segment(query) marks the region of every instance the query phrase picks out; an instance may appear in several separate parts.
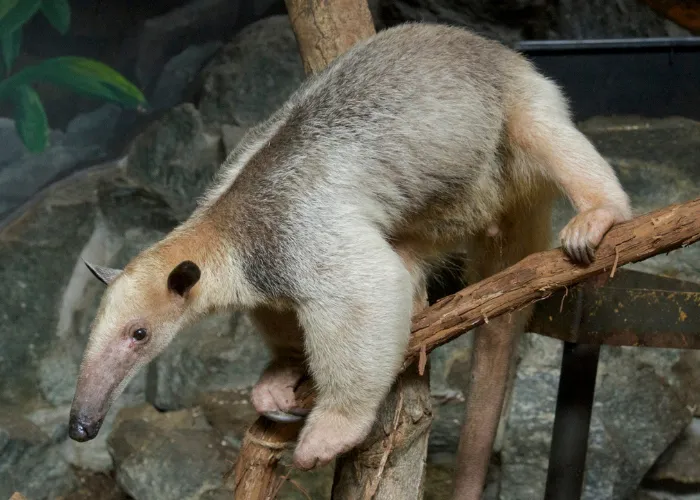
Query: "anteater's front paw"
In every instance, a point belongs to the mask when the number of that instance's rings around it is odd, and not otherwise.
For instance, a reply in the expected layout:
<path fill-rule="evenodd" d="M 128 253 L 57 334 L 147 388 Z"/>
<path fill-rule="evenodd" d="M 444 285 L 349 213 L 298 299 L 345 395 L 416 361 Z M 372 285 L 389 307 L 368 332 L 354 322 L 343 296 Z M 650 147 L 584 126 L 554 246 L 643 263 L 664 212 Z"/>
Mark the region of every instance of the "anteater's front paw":
<path fill-rule="evenodd" d="M 588 265 L 594 260 L 596 250 L 605 235 L 614 224 L 621 222 L 629 218 L 615 208 L 605 207 L 600 207 L 583 212 L 573 217 L 560 233 L 560 239 L 563 249 L 572 261 Z"/>
<path fill-rule="evenodd" d="M 330 411 L 312 414 L 300 435 L 293 459 L 295 467 L 305 471 L 328 464 L 340 454 L 347 452 L 362 442 L 368 435 L 373 422 L 373 418 L 364 418 L 352 419 Z"/>

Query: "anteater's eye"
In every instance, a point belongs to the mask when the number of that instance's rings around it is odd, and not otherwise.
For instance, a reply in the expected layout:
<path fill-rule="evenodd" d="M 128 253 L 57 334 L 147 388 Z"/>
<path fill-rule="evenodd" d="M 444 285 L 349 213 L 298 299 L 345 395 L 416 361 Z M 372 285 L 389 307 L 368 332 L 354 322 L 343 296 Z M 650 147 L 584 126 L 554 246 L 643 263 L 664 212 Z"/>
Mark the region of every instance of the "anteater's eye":
<path fill-rule="evenodd" d="M 147 336 L 147 330 L 143 328 L 138 328 L 140 329 L 135 330 L 132 335 L 132 338 L 137 341 L 141 341 L 145 339 Z"/>

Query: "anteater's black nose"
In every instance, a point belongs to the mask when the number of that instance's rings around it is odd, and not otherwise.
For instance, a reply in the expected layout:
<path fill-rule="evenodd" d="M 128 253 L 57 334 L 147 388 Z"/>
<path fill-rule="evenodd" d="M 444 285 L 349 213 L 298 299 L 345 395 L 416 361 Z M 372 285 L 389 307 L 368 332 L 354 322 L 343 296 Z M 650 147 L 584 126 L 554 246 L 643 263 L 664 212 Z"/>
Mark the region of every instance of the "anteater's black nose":
<path fill-rule="evenodd" d="M 80 442 L 88 441 L 94 438 L 97 434 L 101 425 L 101 422 L 88 422 L 87 420 L 76 415 L 71 415 L 69 423 L 69 437 L 74 440 Z"/>

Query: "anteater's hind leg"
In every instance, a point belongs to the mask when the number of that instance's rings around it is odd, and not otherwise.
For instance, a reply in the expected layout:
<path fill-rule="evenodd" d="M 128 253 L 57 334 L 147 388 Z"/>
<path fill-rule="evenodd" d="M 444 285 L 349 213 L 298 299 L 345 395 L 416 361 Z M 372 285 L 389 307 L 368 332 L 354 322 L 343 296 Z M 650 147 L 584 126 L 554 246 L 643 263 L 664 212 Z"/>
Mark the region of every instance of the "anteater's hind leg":
<path fill-rule="evenodd" d="M 458 500 L 480 500 L 498 427 L 513 373 L 514 355 L 520 334 L 525 330 L 533 307 L 527 307 L 518 311 L 491 319 L 485 324 L 474 330 L 474 341 L 472 355 L 470 384 L 466 391 L 466 405 L 465 420 L 461 433 L 456 468 L 454 498 Z M 517 262 L 529 254 L 550 248 L 551 195 L 543 193 L 537 202 L 520 206 L 510 212 L 493 227 L 489 227 L 481 234 L 474 237 L 470 244 L 466 274 L 467 281 L 473 283 L 500 271 Z"/>

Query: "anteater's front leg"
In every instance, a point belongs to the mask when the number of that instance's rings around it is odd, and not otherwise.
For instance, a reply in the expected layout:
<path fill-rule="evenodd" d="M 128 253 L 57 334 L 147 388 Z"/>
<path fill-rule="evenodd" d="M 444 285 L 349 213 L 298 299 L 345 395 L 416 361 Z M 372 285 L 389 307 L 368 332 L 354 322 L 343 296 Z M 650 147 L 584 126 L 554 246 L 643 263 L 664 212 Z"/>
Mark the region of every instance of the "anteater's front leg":
<path fill-rule="evenodd" d="M 294 456 L 295 465 L 304 470 L 329 463 L 339 454 L 346 452 L 361 443 L 367 436 L 374 422 L 378 408 L 389 391 L 401 365 L 410 334 L 410 323 L 413 289 L 410 274 L 399 255 L 377 234 L 364 233 L 361 241 L 355 240 L 339 252 L 343 258 L 333 262 L 333 271 L 317 282 L 318 296 L 303 303 L 297 311 L 305 332 L 305 345 L 310 371 L 318 391 L 316 402 L 299 437 Z"/>

